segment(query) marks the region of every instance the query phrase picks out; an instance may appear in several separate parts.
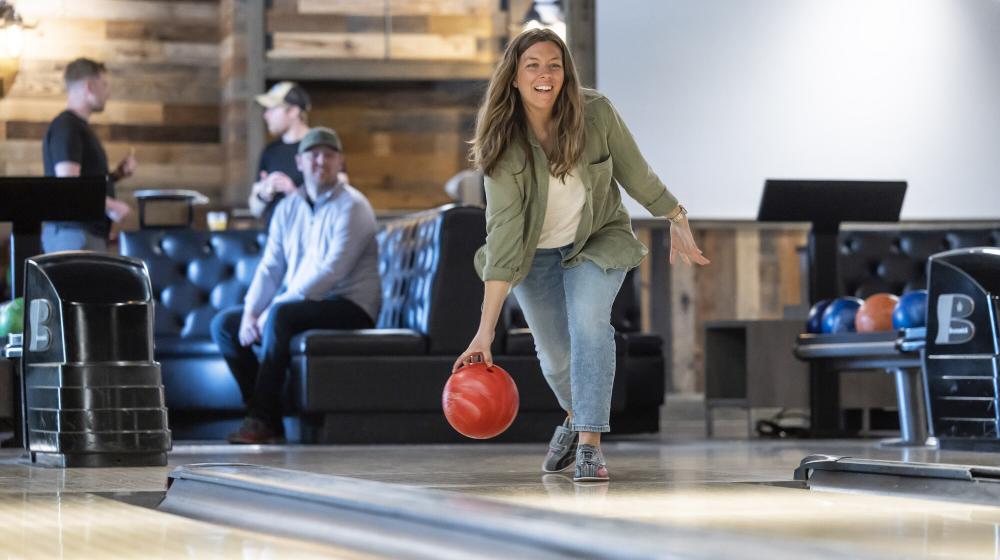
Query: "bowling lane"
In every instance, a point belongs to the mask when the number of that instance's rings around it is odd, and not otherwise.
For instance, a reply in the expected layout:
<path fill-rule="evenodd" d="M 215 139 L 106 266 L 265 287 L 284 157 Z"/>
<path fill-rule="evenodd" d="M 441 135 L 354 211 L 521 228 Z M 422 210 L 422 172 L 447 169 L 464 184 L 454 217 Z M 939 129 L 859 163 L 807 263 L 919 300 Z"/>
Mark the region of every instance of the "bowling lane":
<path fill-rule="evenodd" d="M 115 558 L 121 559 L 174 558 L 290 558 L 303 559 L 336 558 L 358 560 L 374 557 L 342 549 L 258 534 L 190 520 L 86 493 L 66 494 L 20 494 L 5 492 L 0 495 L 0 549 L 7 558 L 51 558 L 74 559 Z"/>
<path fill-rule="evenodd" d="M 860 494 L 818 492 L 765 484 L 771 482 L 791 484 L 792 470 L 804 456 L 814 453 L 924 462 L 944 462 L 996 465 L 1000 460 L 992 455 L 924 450 L 879 449 L 874 442 L 808 442 L 722 441 L 665 444 L 627 441 L 605 445 L 614 478 L 610 484 L 576 485 L 566 475 L 544 475 L 537 470 L 544 445 L 502 445 L 345 447 L 285 453 L 263 451 L 251 462 L 453 491 L 517 504 L 557 511 L 632 520 L 678 528 L 709 530 L 719 539 L 746 536 L 769 539 L 777 543 L 815 545 L 841 551 L 845 557 L 868 555 L 876 557 L 995 558 L 1000 547 L 1000 508 L 946 502 Z"/>
<path fill-rule="evenodd" d="M 853 552 L 877 557 L 996 558 L 1000 549 L 1000 508 L 894 497 L 808 491 L 789 487 L 794 468 L 804 456 L 815 453 L 892 460 L 1000 465 L 1000 458 L 985 454 L 878 448 L 874 442 L 842 441 L 714 441 L 672 442 L 629 440 L 605 444 L 614 480 L 608 485 L 578 485 L 562 474 L 544 475 L 539 470 L 544 444 L 499 445 L 495 444 L 387 446 L 276 446 L 178 445 L 171 454 L 169 467 L 121 469 L 39 469 L 20 464 L 10 456 L 0 462 L 0 496 L 9 501 L 52 500 L 53 488 L 64 492 L 59 500 L 44 507 L 45 516 L 53 525 L 72 508 L 91 507 L 100 500 L 83 492 L 163 491 L 167 472 L 175 465 L 208 462 L 242 462 L 450 491 L 548 510 L 638 521 L 680 529 L 710 530 L 716 539 L 763 538 L 790 545 L 814 543 L 851 557 Z M 79 510 L 81 518 L 97 519 L 99 510 Z M 126 508 L 131 506 L 113 503 L 107 507 Z M 225 546 L 231 536 L 219 536 Z"/>
<path fill-rule="evenodd" d="M 997 557 L 1000 508 L 894 497 L 809 491 L 782 487 L 732 483 L 713 483 L 671 486 L 659 484 L 574 485 L 566 476 L 545 475 L 541 483 L 542 491 L 509 493 L 501 491 L 473 490 L 474 494 L 526 506 L 566 512 L 651 523 L 673 528 L 686 528 L 712 531 L 717 539 L 729 536 L 751 536 L 777 543 L 803 543 L 843 551 L 846 556 L 923 558 L 992 559 Z"/>

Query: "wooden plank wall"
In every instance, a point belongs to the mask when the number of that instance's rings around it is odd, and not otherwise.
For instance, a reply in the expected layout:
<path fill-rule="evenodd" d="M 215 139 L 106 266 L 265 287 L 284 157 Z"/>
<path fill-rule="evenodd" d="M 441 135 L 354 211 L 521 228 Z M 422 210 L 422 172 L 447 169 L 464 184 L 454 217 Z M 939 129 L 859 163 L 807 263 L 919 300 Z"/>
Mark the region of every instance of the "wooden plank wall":
<path fill-rule="evenodd" d="M 0 175 L 42 175 L 41 139 L 50 120 L 66 106 L 62 74 L 68 60 L 84 55 L 108 64 L 113 94 L 104 112 L 93 117 L 92 122 L 106 149 L 112 166 L 134 146 L 139 164 L 136 176 L 118 185 L 126 200 L 130 191 L 139 188 L 194 188 L 214 198 L 220 194 L 223 181 L 219 135 L 219 0 L 88 0 L 84 3 L 55 0 L 17 1 L 17 9 L 32 29 L 27 28 L 19 72 L 9 92 L 0 101 Z M 134 213 L 126 227 L 135 227 Z"/>
<path fill-rule="evenodd" d="M 267 58 L 433 60 L 448 60 L 493 62 L 500 51 L 501 38 L 506 36 L 506 17 L 495 0 L 274 0 L 267 16 L 267 29 L 271 40 Z"/>
<path fill-rule="evenodd" d="M 448 202 L 442 186 L 454 174 L 467 167 L 467 141 L 472 137 L 475 113 L 486 85 L 485 81 L 432 80 L 416 82 L 383 77 L 377 81 L 317 81 L 304 83 L 314 102 L 309 124 L 334 127 L 343 136 L 351 182 L 368 196 L 378 210 L 423 209 Z M 507 33 L 506 16 L 496 0 L 404 0 L 374 1 L 348 0 L 275 0 L 267 12 L 268 58 L 310 61 L 319 59 L 350 60 L 444 61 L 495 62 Z"/>
<path fill-rule="evenodd" d="M 485 82 L 379 82 L 366 84 L 309 85 L 314 107 L 309 123 L 336 128 L 344 142 L 347 168 L 352 183 L 366 194 L 376 209 L 399 210 L 427 208 L 450 202 L 443 190 L 444 183 L 458 171 L 468 166 L 466 158 L 468 147 L 466 141 L 472 138 L 477 107 L 485 88 Z"/>
<path fill-rule="evenodd" d="M 220 64 L 218 82 L 220 90 L 220 113 L 221 161 L 224 184 L 223 200 L 228 205 L 239 207 L 245 206 L 251 183 L 248 164 L 248 118 L 260 115 L 250 115 L 252 108 L 247 101 L 251 94 L 247 82 L 248 67 L 246 18 L 247 7 L 245 2 L 238 0 L 220 0 L 219 32 L 220 36 Z"/>
<path fill-rule="evenodd" d="M 706 321 L 740 319 L 777 319 L 782 317 L 785 306 L 801 305 L 799 257 L 796 248 L 806 244 L 806 230 L 798 228 L 764 228 L 752 223 L 718 222 L 700 224 L 695 221 L 693 228 L 699 245 L 712 263 L 706 267 L 692 268 L 678 263 L 671 268 L 669 286 L 648 286 L 648 275 L 643 276 L 647 289 L 669 289 L 672 305 L 672 362 L 669 367 L 673 391 L 680 393 L 702 393 L 704 389 L 703 369 L 704 325 Z"/>

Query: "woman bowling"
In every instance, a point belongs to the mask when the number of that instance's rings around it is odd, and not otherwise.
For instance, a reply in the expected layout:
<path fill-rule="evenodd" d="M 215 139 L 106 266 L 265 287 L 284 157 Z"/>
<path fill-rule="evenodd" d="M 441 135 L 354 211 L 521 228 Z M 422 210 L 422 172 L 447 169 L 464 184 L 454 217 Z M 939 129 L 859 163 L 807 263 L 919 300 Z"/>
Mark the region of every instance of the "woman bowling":
<path fill-rule="evenodd" d="M 486 285 L 480 325 L 467 350 L 456 361 L 453 369 L 482 360 L 492 366 L 491 344 L 503 302 L 512 287 L 531 329 L 544 377 L 568 415 L 564 423 L 557 427 L 542 467 L 545 472 L 562 471 L 575 463 L 574 481 L 606 481 L 610 477 L 600 446 L 601 433 L 610 431 L 609 418 L 615 362 L 614 328 L 610 324 L 611 307 L 628 270 L 640 264 L 647 250 L 635 237 L 617 183 L 654 215 L 669 218 L 671 242 L 670 262 L 708 264 L 694 240 L 683 208 L 646 163 L 628 129 L 607 98 L 596 91 L 581 89 L 570 53 L 562 40 L 553 32 L 541 29 L 525 31 L 511 42 L 495 70 L 479 113 L 470 155 L 476 167 L 485 174 L 487 239 L 476 255 L 475 267 Z"/>

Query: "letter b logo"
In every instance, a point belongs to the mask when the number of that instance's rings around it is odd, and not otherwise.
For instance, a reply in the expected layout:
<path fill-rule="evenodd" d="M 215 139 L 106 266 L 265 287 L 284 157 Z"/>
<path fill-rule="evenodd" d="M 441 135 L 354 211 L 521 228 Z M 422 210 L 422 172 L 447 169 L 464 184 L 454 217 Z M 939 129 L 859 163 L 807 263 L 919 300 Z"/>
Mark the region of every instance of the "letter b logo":
<path fill-rule="evenodd" d="M 934 342 L 939 345 L 950 344 L 959 344 L 970 341 L 975 333 L 974 323 L 964 318 L 971 316 L 974 309 L 974 302 L 972 298 L 963 294 L 941 294 L 937 300 L 938 331 Z"/>
<path fill-rule="evenodd" d="M 30 302 L 29 313 L 29 319 L 31 331 L 31 336 L 29 344 L 29 350 L 39 352 L 47 350 L 51 344 L 51 330 L 47 325 L 51 315 L 51 307 L 48 301 L 43 299 L 35 299 Z"/>

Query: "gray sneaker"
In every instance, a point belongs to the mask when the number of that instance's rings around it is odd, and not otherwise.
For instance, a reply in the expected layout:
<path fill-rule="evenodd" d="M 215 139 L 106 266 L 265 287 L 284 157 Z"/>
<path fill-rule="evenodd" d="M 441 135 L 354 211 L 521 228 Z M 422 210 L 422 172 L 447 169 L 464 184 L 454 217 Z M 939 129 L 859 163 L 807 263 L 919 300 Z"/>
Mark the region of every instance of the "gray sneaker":
<path fill-rule="evenodd" d="M 605 460 L 600 449 L 588 444 L 583 444 L 578 446 L 576 457 L 576 467 L 573 482 L 605 482 L 609 480 L 609 475 Z"/>
<path fill-rule="evenodd" d="M 542 466 L 543 471 L 549 473 L 559 472 L 564 470 L 573 464 L 576 453 L 578 437 L 578 433 L 569 428 L 569 418 L 567 418 L 562 425 L 557 426 L 550 442 L 548 452 Z"/>

